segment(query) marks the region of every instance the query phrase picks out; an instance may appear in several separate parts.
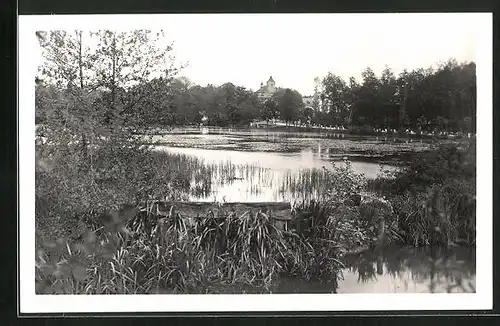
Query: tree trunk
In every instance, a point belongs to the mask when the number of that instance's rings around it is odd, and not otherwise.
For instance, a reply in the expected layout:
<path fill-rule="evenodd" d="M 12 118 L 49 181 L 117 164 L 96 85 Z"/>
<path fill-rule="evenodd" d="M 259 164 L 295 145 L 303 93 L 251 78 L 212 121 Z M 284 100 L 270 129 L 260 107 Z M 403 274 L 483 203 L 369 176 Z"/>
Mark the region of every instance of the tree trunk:
<path fill-rule="evenodd" d="M 115 85 L 116 65 L 116 42 L 115 35 L 113 32 L 113 39 L 112 62 L 112 76 L 111 89 L 112 97 L 111 99 L 112 107 L 114 107 L 116 94 L 115 91 Z"/>
<path fill-rule="evenodd" d="M 83 94 L 84 88 L 83 68 L 82 51 L 82 31 L 78 31 L 79 50 L 78 54 L 79 70 L 79 75 L 81 92 L 79 93 Z M 82 132 L 81 139 L 82 150 L 84 158 L 86 159 L 88 155 L 88 150 L 87 139 L 85 133 L 86 132 Z M 81 116 L 82 124 L 84 118 L 82 117 Z"/>
<path fill-rule="evenodd" d="M 402 134 L 404 130 L 404 118 L 406 111 L 406 105 L 408 90 L 408 84 L 406 83 L 404 87 L 404 94 L 401 102 L 399 114 L 399 133 Z"/>

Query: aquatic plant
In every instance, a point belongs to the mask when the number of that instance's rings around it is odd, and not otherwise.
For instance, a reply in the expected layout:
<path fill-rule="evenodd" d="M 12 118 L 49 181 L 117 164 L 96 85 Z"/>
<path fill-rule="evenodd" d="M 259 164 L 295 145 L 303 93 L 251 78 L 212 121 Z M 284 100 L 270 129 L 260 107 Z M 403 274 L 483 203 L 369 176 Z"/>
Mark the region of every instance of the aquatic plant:
<path fill-rule="evenodd" d="M 285 232 L 277 228 L 269 215 L 261 211 L 237 215 L 223 206 L 218 211 L 211 211 L 201 217 L 184 216 L 173 207 L 159 216 L 151 207 L 141 209 L 137 216 L 127 223 L 127 227 L 133 231 L 133 237 L 128 241 L 119 233 L 100 228 L 94 232 L 87 233 L 78 240 L 59 240 L 55 243 L 44 242 L 39 246 L 36 277 L 39 293 L 155 293 L 161 289 L 170 293 L 210 293 L 219 291 L 216 284 L 234 285 L 236 289 L 246 284 L 265 292 L 271 292 L 280 276 L 287 275 L 308 279 L 324 280 L 335 284 L 341 265 L 336 255 L 334 239 L 325 239 L 320 245 L 313 243 L 316 239 L 302 237 L 292 232 Z"/>
<path fill-rule="evenodd" d="M 475 164 L 475 142 L 466 142 L 453 145 L 438 146 L 432 151 L 414 158 L 405 168 L 386 177 L 382 176 L 374 182 L 370 182 L 369 188 L 382 196 L 386 196 L 394 208 L 393 233 L 401 238 L 400 242 L 421 246 L 440 244 L 445 246 L 462 244 L 469 245 L 475 245 L 476 219 L 475 212 L 476 204 L 475 195 L 476 191 Z"/>

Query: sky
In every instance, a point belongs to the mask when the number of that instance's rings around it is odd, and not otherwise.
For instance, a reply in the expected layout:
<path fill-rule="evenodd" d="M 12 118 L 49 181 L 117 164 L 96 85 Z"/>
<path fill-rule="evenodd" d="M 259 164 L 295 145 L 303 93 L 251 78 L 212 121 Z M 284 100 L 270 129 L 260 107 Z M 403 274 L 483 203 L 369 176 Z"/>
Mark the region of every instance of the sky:
<path fill-rule="evenodd" d="M 476 51 L 476 41 L 479 31 L 477 23 L 481 16 L 466 13 L 458 14 L 280 14 L 210 15 L 206 14 L 190 15 L 166 15 L 154 25 L 164 30 L 169 41 L 174 41 L 174 52 L 178 63 L 188 64 L 180 73 L 199 85 L 211 84 L 218 85 L 229 82 L 255 90 L 272 75 L 278 87 L 287 87 L 297 90 L 304 95 L 312 95 L 314 88 L 314 77 L 323 77 L 329 72 L 339 75 L 347 81 L 352 75 L 360 81 L 363 68 L 371 67 L 378 76 L 387 64 L 397 74 L 404 69 L 426 68 L 452 58 L 462 61 L 475 61 Z"/>

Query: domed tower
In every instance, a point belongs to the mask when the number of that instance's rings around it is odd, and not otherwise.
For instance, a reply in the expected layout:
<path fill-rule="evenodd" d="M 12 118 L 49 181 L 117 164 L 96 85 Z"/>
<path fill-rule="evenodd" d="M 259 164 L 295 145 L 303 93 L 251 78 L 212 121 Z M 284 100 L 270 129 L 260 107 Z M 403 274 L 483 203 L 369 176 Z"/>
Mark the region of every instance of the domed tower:
<path fill-rule="evenodd" d="M 273 78 L 272 77 L 271 75 L 269 79 L 267 82 L 267 88 L 269 93 L 273 93 L 276 92 L 275 82 Z"/>

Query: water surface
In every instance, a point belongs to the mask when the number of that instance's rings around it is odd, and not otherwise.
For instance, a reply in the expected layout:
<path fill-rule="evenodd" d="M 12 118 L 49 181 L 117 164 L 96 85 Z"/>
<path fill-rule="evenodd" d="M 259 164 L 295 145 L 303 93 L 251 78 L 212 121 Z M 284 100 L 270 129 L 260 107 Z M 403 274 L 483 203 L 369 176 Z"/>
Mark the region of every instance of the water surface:
<path fill-rule="evenodd" d="M 339 283 L 337 293 L 454 293 L 475 292 L 476 283 L 475 252 L 472 248 L 456 248 L 452 249 L 438 248 L 431 248 L 419 249 L 407 247 L 401 248 L 394 247 L 386 249 L 382 254 L 369 251 L 359 254 L 346 257 L 346 267 L 343 271 L 343 278 Z"/>
<path fill-rule="evenodd" d="M 283 294 L 290 293 L 330 293 L 334 294 L 367 293 L 387 294 L 396 293 L 475 293 L 476 282 L 475 259 L 475 251 L 471 248 L 460 248 L 448 249 L 444 248 L 422 249 L 407 247 L 391 247 L 379 253 L 372 251 L 367 251 L 357 254 L 350 255 L 342 260 L 345 265 L 340 274 L 337 281 L 328 282 L 308 281 L 296 278 L 284 277 L 277 279 L 269 290 L 254 288 L 248 285 L 215 285 L 218 293 L 279 293 Z"/>
<path fill-rule="evenodd" d="M 202 129 L 189 129 L 168 134 L 155 136 L 153 140 L 159 144 L 156 149 L 175 154 L 182 154 L 197 158 L 205 164 L 218 167 L 217 172 L 210 175 L 210 185 L 199 184 L 199 180 L 193 180 L 192 189 L 204 189 L 192 193 L 189 199 L 195 201 L 260 202 L 274 202 L 316 198 L 325 193 L 323 174 L 325 168 L 331 170 L 334 165 L 345 165 L 348 159 L 354 172 L 363 174 L 368 179 L 375 178 L 383 170 L 392 171 L 405 155 L 414 150 L 420 150 L 425 146 L 417 142 L 393 143 L 374 137 L 349 137 L 343 134 L 312 132 L 290 132 L 262 130 Z"/>

